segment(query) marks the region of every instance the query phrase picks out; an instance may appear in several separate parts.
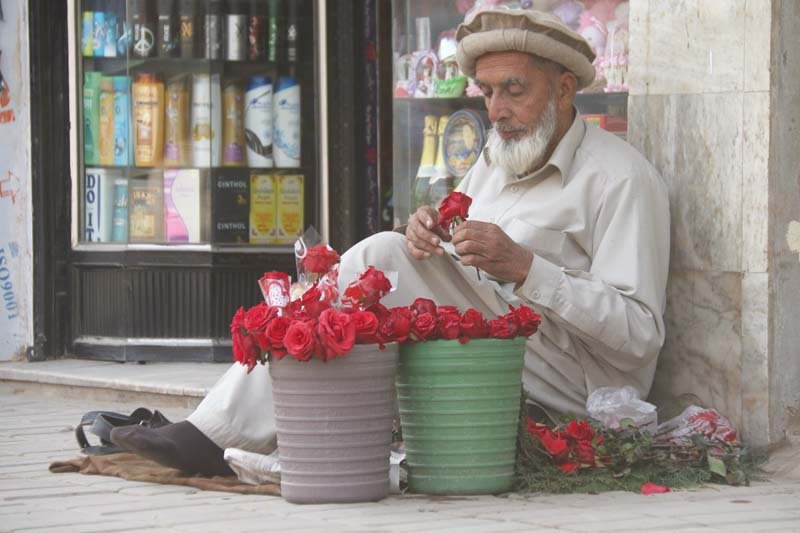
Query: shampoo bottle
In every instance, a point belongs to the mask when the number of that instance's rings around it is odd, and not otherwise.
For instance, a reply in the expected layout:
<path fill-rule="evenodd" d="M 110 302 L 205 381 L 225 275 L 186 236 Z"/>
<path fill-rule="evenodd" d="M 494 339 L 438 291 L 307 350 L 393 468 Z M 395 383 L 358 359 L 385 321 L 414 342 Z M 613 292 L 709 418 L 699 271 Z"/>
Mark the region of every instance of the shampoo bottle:
<path fill-rule="evenodd" d="M 118 166 L 126 166 L 130 165 L 131 159 L 131 126 L 130 117 L 131 111 L 130 88 L 130 78 L 127 76 L 117 76 L 113 78 L 114 86 L 114 164 Z"/>
<path fill-rule="evenodd" d="M 300 105 L 300 88 L 297 81 L 294 77 L 282 77 L 276 88 L 274 96 L 274 106 L 275 120 L 273 144 L 274 148 L 274 161 L 276 167 L 285 168 L 291 168 L 300 166 L 301 148 Z"/>
<path fill-rule="evenodd" d="M 115 129 L 114 118 L 114 84 L 112 78 L 108 77 L 104 77 L 100 83 L 99 109 L 98 112 L 98 126 L 99 164 L 105 166 L 114 166 L 114 133 Z"/>
<path fill-rule="evenodd" d="M 193 165 L 198 168 L 219 166 L 220 160 L 221 128 L 221 92 L 219 75 L 195 74 L 192 79 L 191 114 L 191 136 Z"/>
<path fill-rule="evenodd" d="M 273 125 L 273 89 L 271 79 L 263 76 L 258 76 L 250 79 L 245 96 L 245 135 L 247 147 L 247 162 L 250 167 L 273 167 L 272 147 Z"/>
<path fill-rule="evenodd" d="M 164 130 L 163 126 L 164 106 L 164 84 L 156 78 L 155 74 L 141 73 L 137 77 L 132 87 L 132 95 L 134 126 L 134 158 L 136 167 L 151 167 L 160 165 L 163 160 Z"/>
<path fill-rule="evenodd" d="M 102 73 L 90 71 L 84 73 L 83 104 L 84 136 L 84 161 L 86 165 L 99 165 L 99 140 L 98 136 L 99 122 L 99 112 L 100 84 Z"/>
<path fill-rule="evenodd" d="M 186 166 L 189 160 L 188 153 L 189 148 L 188 137 L 188 117 L 189 99 L 185 76 L 180 76 L 169 81 L 166 88 L 166 114 L 164 160 L 165 165 L 172 166 Z"/>

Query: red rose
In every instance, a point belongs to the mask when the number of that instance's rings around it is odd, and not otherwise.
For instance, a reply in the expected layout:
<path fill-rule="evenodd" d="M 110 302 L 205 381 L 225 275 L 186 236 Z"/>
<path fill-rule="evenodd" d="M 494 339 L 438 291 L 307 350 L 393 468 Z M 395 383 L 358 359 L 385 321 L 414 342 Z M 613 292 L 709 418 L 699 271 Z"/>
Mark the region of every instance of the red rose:
<path fill-rule="evenodd" d="M 301 306 L 306 316 L 313 318 L 318 317 L 326 309 L 330 308 L 330 303 L 323 298 L 323 294 L 319 287 L 315 284 L 303 294 L 299 300 L 299 306 Z"/>
<path fill-rule="evenodd" d="M 408 308 L 402 307 L 395 307 L 390 310 L 389 314 L 381 324 L 378 329 L 377 336 L 378 343 L 383 345 L 389 342 L 396 342 L 400 343 L 404 342 L 408 339 L 411 328 L 411 312 Z"/>
<path fill-rule="evenodd" d="M 293 321 L 288 318 L 283 316 L 279 316 L 271 320 L 267 327 L 265 333 L 267 348 L 277 359 L 281 359 L 286 353 L 284 341 L 286 333 Z"/>
<path fill-rule="evenodd" d="M 554 459 L 558 463 L 566 459 L 569 453 L 569 446 L 567 440 L 559 435 L 559 434 L 548 429 L 547 431 L 544 431 L 540 437 L 540 441 L 545 449 Z"/>
<path fill-rule="evenodd" d="M 375 337 L 379 324 L 378 319 L 374 313 L 369 311 L 357 311 L 351 314 L 351 318 L 355 328 L 356 336 L 356 342 L 360 344 L 371 344 L 376 342 L 376 337 Z"/>
<path fill-rule="evenodd" d="M 541 322 L 541 315 L 535 312 L 529 307 L 522 305 L 515 309 L 513 306 L 509 305 L 510 311 L 509 315 L 512 315 L 519 328 L 520 336 L 529 337 L 536 333 Z"/>
<path fill-rule="evenodd" d="M 390 315 L 390 311 L 387 307 L 380 303 L 376 303 L 364 310 L 371 312 L 375 315 L 379 322 L 383 322 Z"/>
<path fill-rule="evenodd" d="M 284 342 L 287 352 L 295 359 L 299 361 L 308 361 L 317 350 L 318 346 L 318 341 L 313 322 L 296 321 L 291 323 L 286 332 Z"/>
<path fill-rule="evenodd" d="M 437 308 L 438 332 L 440 338 L 445 339 L 455 339 L 459 337 L 460 329 L 461 316 L 457 307 L 453 306 L 442 306 Z"/>
<path fill-rule="evenodd" d="M 232 336 L 234 359 L 241 364 L 248 368 L 247 372 L 250 373 L 262 356 L 259 346 L 253 335 L 242 333 L 241 330 Z"/>
<path fill-rule="evenodd" d="M 669 487 L 647 482 L 642 485 L 641 490 L 641 494 L 646 495 L 666 493 L 670 492 Z"/>
<path fill-rule="evenodd" d="M 595 432 L 590 423 L 585 420 L 578 421 L 576 420 L 571 420 L 565 428 L 567 435 L 579 441 L 590 441 L 595 437 Z"/>
<path fill-rule="evenodd" d="M 264 302 L 261 303 L 253 307 L 246 311 L 244 319 L 244 327 L 249 332 L 255 332 L 259 331 L 263 332 L 270 320 L 277 316 L 278 308 L 269 306 Z"/>
<path fill-rule="evenodd" d="M 572 472 L 580 467 L 580 463 L 576 462 L 564 462 L 556 466 L 565 473 L 568 474 Z"/>
<path fill-rule="evenodd" d="M 244 322 L 246 317 L 246 313 L 243 307 L 240 307 L 235 313 L 231 321 L 230 330 L 232 334 L 237 331 L 241 332 L 241 329 L 245 327 Z"/>
<path fill-rule="evenodd" d="M 267 305 L 263 302 L 247 310 L 244 320 L 244 326 L 248 333 L 254 336 L 262 351 L 268 348 L 265 335 L 266 328 L 271 320 L 278 315 L 278 309 Z"/>
<path fill-rule="evenodd" d="M 443 228 L 448 229 L 453 222 L 459 222 L 455 219 L 467 220 L 469 210 L 472 200 L 468 195 L 454 191 L 447 196 L 441 203 L 439 207 L 440 219 L 438 225 Z"/>
<path fill-rule="evenodd" d="M 411 338 L 417 341 L 432 340 L 436 338 L 438 322 L 434 315 L 429 312 L 424 312 L 419 314 L 413 319 L 411 327 Z"/>
<path fill-rule="evenodd" d="M 370 265 L 367 270 L 355 281 L 350 284 L 346 289 L 342 299 L 345 304 L 364 309 L 368 308 L 376 303 L 392 289 L 391 284 L 381 271 Z"/>
<path fill-rule="evenodd" d="M 505 317 L 500 317 L 493 320 L 489 321 L 490 337 L 493 338 L 507 339 L 516 337 L 519 329 L 515 321 L 506 319 Z"/>
<path fill-rule="evenodd" d="M 330 360 L 337 356 L 343 355 L 350 351 L 355 343 L 356 331 L 355 325 L 352 321 L 351 316 L 333 309 L 327 309 L 320 315 L 317 327 L 317 332 L 320 342 L 320 349 L 318 353 L 319 357 L 323 360 Z"/>
<path fill-rule="evenodd" d="M 410 307 L 416 316 L 425 313 L 429 313 L 435 316 L 437 307 L 435 303 L 432 300 L 423 298 L 416 298 Z"/>
<path fill-rule="evenodd" d="M 584 465 L 593 466 L 595 465 L 595 449 L 590 441 L 578 441 L 572 448 L 572 455 L 578 462 Z"/>
<path fill-rule="evenodd" d="M 489 336 L 489 326 L 482 314 L 478 311 L 472 308 L 467 310 L 461 318 L 460 325 L 460 339 L 461 343 L 465 343 L 472 338 L 485 338 Z"/>
<path fill-rule="evenodd" d="M 306 254 L 300 261 L 300 265 L 304 267 L 307 273 L 323 274 L 328 272 L 332 267 L 340 262 L 339 254 L 334 250 L 325 245 L 318 245 L 307 249 Z"/>

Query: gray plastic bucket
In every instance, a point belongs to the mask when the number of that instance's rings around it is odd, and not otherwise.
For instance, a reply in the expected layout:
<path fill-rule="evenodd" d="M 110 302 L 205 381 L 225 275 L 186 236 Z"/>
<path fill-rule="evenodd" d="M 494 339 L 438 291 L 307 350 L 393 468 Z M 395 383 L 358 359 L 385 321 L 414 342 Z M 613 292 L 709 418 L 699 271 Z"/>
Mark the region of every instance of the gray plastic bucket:
<path fill-rule="evenodd" d="M 326 362 L 315 359 L 307 362 L 298 362 L 288 356 L 279 361 L 270 362 L 278 446 L 281 468 L 281 493 L 286 500 L 295 503 L 326 503 L 376 501 L 386 497 L 389 489 L 389 461 L 395 398 L 395 378 L 398 359 L 398 346 L 392 342 L 382 351 L 375 345 L 357 345 L 345 356 Z"/>

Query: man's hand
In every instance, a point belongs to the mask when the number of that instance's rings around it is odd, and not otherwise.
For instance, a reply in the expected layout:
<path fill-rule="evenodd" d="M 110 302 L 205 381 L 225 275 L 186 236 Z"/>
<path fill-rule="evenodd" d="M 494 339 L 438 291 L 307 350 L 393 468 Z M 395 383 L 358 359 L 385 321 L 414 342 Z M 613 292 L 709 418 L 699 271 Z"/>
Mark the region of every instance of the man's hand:
<path fill-rule="evenodd" d="M 422 206 L 410 217 L 406 231 L 406 239 L 408 250 L 414 258 L 420 260 L 429 258 L 434 253 L 440 255 L 444 255 L 444 249 L 439 245 L 443 241 L 450 241 L 451 237 L 445 230 L 437 226 L 439 218 L 439 214 L 437 210 L 430 206 Z"/>
<path fill-rule="evenodd" d="M 476 267 L 499 279 L 519 283 L 523 283 L 529 272 L 534 256 L 532 252 L 514 242 L 500 227 L 495 224 L 477 221 L 468 220 L 456 226 L 452 239 L 456 253 L 460 256 L 462 264 Z"/>

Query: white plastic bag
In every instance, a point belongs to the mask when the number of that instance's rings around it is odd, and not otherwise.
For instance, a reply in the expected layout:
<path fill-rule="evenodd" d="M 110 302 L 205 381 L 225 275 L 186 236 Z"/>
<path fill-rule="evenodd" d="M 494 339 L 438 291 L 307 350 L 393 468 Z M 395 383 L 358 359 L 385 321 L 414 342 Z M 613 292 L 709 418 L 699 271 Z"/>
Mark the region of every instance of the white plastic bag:
<path fill-rule="evenodd" d="M 630 419 L 639 427 L 651 433 L 655 432 L 657 425 L 657 417 L 656 406 L 640 399 L 639 393 L 632 385 L 622 387 L 601 387 L 592 392 L 587 399 L 586 408 L 590 417 L 598 421 L 605 428 L 618 428 L 622 419 Z"/>

